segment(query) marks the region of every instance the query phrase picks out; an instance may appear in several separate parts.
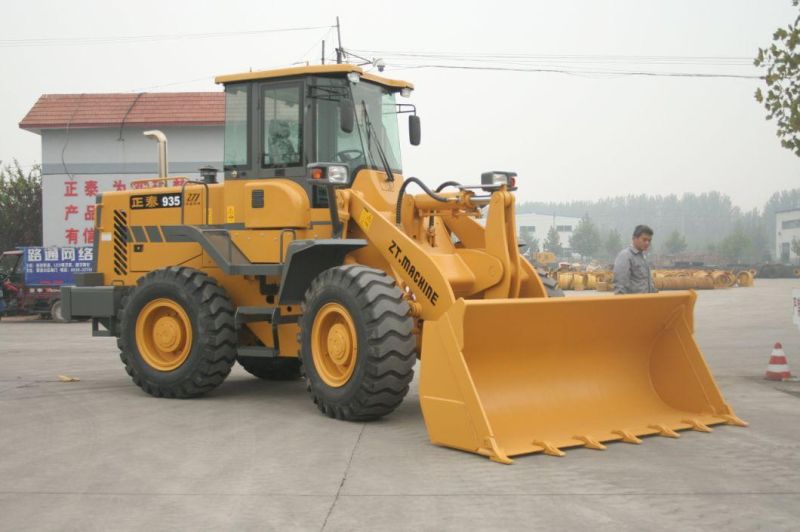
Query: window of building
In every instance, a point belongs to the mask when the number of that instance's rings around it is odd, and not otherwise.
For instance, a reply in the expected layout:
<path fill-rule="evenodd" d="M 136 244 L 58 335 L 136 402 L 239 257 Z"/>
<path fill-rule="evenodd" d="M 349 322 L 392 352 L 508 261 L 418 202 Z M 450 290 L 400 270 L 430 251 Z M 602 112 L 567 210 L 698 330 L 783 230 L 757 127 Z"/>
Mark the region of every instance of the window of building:
<path fill-rule="evenodd" d="M 571 225 L 557 225 L 555 229 L 559 232 L 572 232 L 573 228 Z"/>
<path fill-rule="evenodd" d="M 532 226 L 528 225 L 530 226 L 520 226 L 520 231 L 528 231 L 532 233 L 535 233 L 536 231 L 536 226 Z"/>
<path fill-rule="evenodd" d="M 263 149 L 262 162 L 264 167 L 273 168 L 302 165 L 302 107 L 301 103 L 302 95 L 300 83 L 273 87 L 266 87 L 263 92 Z"/>
<path fill-rule="evenodd" d="M 782 221 L 782 222 L 781 226 L 782 230 L 789 229 L 793 229 L 800 228 L 800 219 L 796 219 L 792 220 L 788 220 Z"/>

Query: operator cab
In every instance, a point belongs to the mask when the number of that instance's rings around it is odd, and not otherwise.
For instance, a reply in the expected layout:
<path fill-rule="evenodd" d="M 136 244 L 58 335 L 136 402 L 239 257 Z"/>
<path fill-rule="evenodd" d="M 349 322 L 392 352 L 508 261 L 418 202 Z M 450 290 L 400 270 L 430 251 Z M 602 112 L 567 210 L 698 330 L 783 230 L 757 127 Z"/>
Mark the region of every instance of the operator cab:
<path fill-rule="evenodd" d="M 316 198 L 308 181 L 308 165 L 321 162 L 348 166 L 347 185 L 351 184 L 359 170 L 370 169 L 384 172 L 387 165 L 395 175 L 402 173 L 398 121 L 398 114 L 408 113 L 411 144 L 419 144 L 419 121 L 413 104 L 397 104 L 396 95 L 408 96 L 414 86 L 407 82 L 388 79 L 366 73 L 358 66 L 346 64 L 308 66 L 221 76 L 215 82 L 225 84 L 225 117 L 224 170 L 225 179 L 285 178 L 294 180 L 308 191 L 315 204 L 325 203 Z"/>

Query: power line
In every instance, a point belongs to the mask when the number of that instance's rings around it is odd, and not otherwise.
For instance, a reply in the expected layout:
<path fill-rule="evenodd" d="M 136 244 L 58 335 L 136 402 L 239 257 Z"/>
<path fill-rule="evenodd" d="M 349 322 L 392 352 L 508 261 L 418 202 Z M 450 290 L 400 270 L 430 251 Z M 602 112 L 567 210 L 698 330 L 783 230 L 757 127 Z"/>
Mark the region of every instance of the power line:
<path fill-rule="evenodd" d="M 602 75 L 610 77 L 625 76 L 664 77 L 711 78 L 746 79 L 763 79 L 765 76 L 757 75 L 734 74 L 724 73 L 680 72 L 668 72 L 625 70 L 587 70 L 560 68 L 526 68 L 502 66 L 451 65 L 441 64 L 421 64 L 419 65 L 400 65 L 394 70 L 421 69 L 439 69 L 518 72 L 545 73 L 553 73 L 582 76 Z"/>
<path fill-rule="evenodd" d="M 660 55 L 624 55 L 602 54 L 539 54 L 517 53 L 476 53 L 454 52 L 425 52 L 403 51 L 369 50 L 353 50 L 360 53 L 374 54 L 385 59 L 388 57 L 395 58 L 436 59 L 459 61 L 473 61 L 484 62 L 488 61 L 543 62 L 574 63 L 625 63 L 648 64 L 688 64 L 734 66 L 753 66 L 753 58 L 745 56 L 682 56 Z"/>
<path fill-rule="evenodd" d="M 122 36 L 88 37 L 31 38 L 23 39 L 0 39 L 0 48 L 21 47 L 69 46 L 89 46 L 119 44 L 127 44 L 176 40 L 210 39 L 216 38 L 250 36 L 255 35 L 326 29 L 332 28 L 326 24 L 325 26 L 313 26 L 265 29 L 259 30 L 199 33 L 182 33 Z"/>
<path fill-rule="evenodd" d="M 140 92 L 147 91 L 202 81 L 208 81 L 213 83 L 214 76 L 207 76 L 166 83 L 150 86 L 131 89 L 125 92 Z M 326 32 L 322 34 L 322 39 L 316 39 L 313 45 L 301 56 L 300 60 L 290 64 L 289 66 L 302 63 L 306 56 L 319 46 L 321 41 L 326 39 L 335 28 L 335 26 L 325 26 Z M 257 69 L 260 70 L 267 70 L 271 68 L 278 68 L 285 65 L 278 65 L 280 66 L 275 66 Z"/>

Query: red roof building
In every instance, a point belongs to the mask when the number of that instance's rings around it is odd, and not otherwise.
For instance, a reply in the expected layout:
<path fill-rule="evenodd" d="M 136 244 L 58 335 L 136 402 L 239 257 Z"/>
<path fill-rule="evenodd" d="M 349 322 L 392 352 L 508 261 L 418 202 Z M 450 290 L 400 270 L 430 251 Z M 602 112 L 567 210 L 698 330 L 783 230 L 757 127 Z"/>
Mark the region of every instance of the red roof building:
<path fill-rule="evenodd" d="M 43 94 L 19 124 L 20 128 L 30 130 L 99 127 L 116 127 L 126 125 L 143 127 L 160 126 L 201 126 L 222 125 L 224 121 L 224 92 L 179 92 L 175 93 L 110 93 L 88 94 Z"/>
<path fill-rule="evenodd" d="M 221 170 L 223 158 L 225 101 L 223 92 L 178 92 L 172 93 L 47 94 L 40 97 L 19 124 L 20 128 L 30 131 L 40 136 L 43 183 L 43 238 L 45 245 L 92 245 L 94 236 L 95 199 L 99 193 L 136 188 L 140 180 L 156 177 L 158 170 L 157 144 L 142 133 L 151 129 L 161 130 L 168 138 L 168 165 L 170 184 L 177 185 L 188 179 L 198 179 L 200 168 L 209 165 Z"/>

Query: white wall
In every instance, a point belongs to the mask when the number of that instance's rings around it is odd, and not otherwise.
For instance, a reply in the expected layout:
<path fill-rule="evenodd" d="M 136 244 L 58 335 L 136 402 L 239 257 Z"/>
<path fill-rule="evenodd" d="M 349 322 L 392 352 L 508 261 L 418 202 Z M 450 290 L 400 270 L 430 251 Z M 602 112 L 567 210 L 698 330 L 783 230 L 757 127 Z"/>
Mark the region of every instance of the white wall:
<path fill-rule="evenodd" d="M 62 130 L 42 130 L 43 189 L 43 242 L 45 246 L 91 245 L 93 224 L 91 209 L 95 202 L 95 190 L 100 193 L 115 190 L 115 183 L 130 190 L 132 180 L 157 177 L 157 143 L 143 135 L 144 128 L 124 127 L 120 138 L 120 127 Z M 168 139 L 169 175 L 176 177 L 199 178 L 198 168 L 209 164 L 220 170 L 218 177 L 222 178 L 223 126 L 160 127 Z M 77 240 L 70 240 L 70 236 L 77 236 Z"/>
<path fill-rule="evenodd" d="M 149 174 L 114 174 L 98 175 L 76 174 L 69 175 L 63 174 L 44 176 L 42 186 L 43 206 L 43 246 L 92 245 L 94 220 L 91 216 L 91 210 L 95 204 L 96 197 L 93 189 L 95 185 L 99 193 L 116 190 L 115 184 L 120 187 L 124 186 L 124 190 L 130 190 L 132 180 L 158 177 L 156 172 Z M 182 178 L 199 179 L 199 172 L 180 174 L 170 173 L 171 178 L 170 185 L 181 183 L 173 180 Z M 70 241 L 70 236 L 78 238 Z"/>
<path fill-rule="evenodd" d="M 50 130 L 42 130 L 42 150 L 43 174 L 77 174 L 138 173 L 157 172 L 157 143 L 143 135 L 144 128 L 124 127 L 120 136 L 120 127 L 105 128 L 86 128 Z M 166 134 L 168 141 L 168 157 L 171 172 L 196 172 L 198 168 L 210 164 L 221 170 L 223 155 L 223 126 L 192 126 L 187 127 L 146 128 L 159 129 Z"/>

